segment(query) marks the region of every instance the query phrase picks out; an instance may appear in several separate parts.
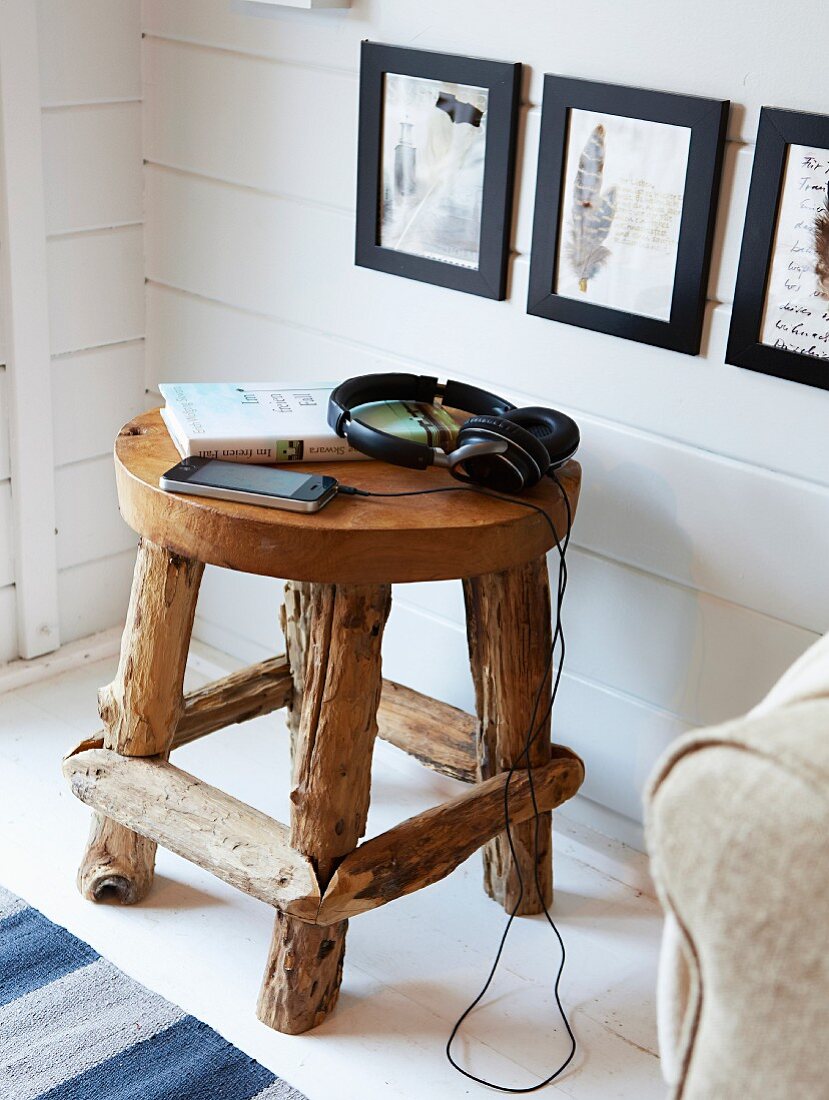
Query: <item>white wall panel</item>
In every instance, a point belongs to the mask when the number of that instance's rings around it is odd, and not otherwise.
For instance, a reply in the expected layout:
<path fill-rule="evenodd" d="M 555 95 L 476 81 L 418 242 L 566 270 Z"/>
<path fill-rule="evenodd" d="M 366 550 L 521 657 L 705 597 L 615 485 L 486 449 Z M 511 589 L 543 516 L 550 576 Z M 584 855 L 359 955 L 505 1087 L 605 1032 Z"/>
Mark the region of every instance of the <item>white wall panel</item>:
<path fill-rule="evenodd" d="M 278 193 L 290 194 L 308 200 L 353 208 L 356 170 L 357 81 L 355 75 L 298 68 L 214 50 L 149 39 L 145 46 L 145 155 L 146 159 Z M 239 122 L 255 110 L 256 129 L 263 139 L 251 141 L 247 128 Z M 303 149 L 303 156 L 286 155 L 286 150 Z"/>
<path fill-rule="evenodd" d="M 641 820 L 641 788 L 658 756 L 678 736 L 690 728 L 689 722 L 567 671 L 564 676 L 556 705 L 553 738 L 583 754 L 589 765 L 582 794 L 634 820 Z M 408 607 L 395 603 L 384 636 L 383 675 L 469 711 L 474 710 L 474 695 L 468 665 L 465 634 L 461 628 Z"/>
<path fill-rule="evenodd" d="M 37 12 L 30 0 L 6 0 L 0 7 L 0 190 L 0 237 L 2 241 L 0 287 L 0 307 L 6 331 L 7 388 L 11 472 L 14 479 L 15 592 L 19 656 L 31 659 L 54 649 L 60 644 L 57 607 L 51 397 L 49 390 L 49 317 L 40 97 L 39 34 Z"/>
<path fill-rule="evenodd" d="M 429 694 L 469 712 L 475 712 L 474 689 L 469 664 L 465 631 L 461 626 L 395 600 L 393 588 L 392 608 L 384 635 L 383 650 L 383 675 L 388 678 Z"/>
<path fill-rule="evenodd" d="M 567 670 L 676 715 L 695 725 L 718 723 L 739 715 L 756 704 L 768 688 L 816 638 L 817 634 L 598 556 L 573 546 L 568 557 L 569 578 L 563 617 L 567 642 Z M 464 623 L 463 599 L 460 583 L 418 584 L 396 587 L 395 601 L 461 627 Z M 557 576 L 557 554 L 550 554 L 551 575 Z"/>
<path fill-rule="evenodd" d="M 10 585 L 14 580 L 14 534 L 11 483 L 9 480 L 0 481 L 0 588 Z"/>
<path fill-rule="evenodd" d="M 57 505 L 57 545 L 58 565 L 61 570 L 86 562 L 120 554 L 137 544 L 138 536 L 122 521 L 118 508 L 114 471 L 111 456 L 107 455 L 98 459 L 61 467 L 55 472 Z"/>
<path fill-rule="evenodd" d="M 41 494 L 20 481 L 20 462 L 11 468 L 6 410 L 9 381 L 0 367 L 0 662 L 43 646 L 48 624 L 21 619 L 21 650 L 16 637 L 15 606 L 28 599 L 19 571 L 27 563 L 36 570 L 33 591 L 48 595 L 58 582 L 54 554 L 47 562 L 20 523 L 16 589 L 12 584 L 11 503 L 28 501 L 48 524 L 49 541 L 60 526 L 59 549 L 61 566 L 60 609 L 54 607 L 55 639 L 59 616 L 65 641 L 110 625 L 124 614 L 126 593 L 113 591 L 119 558 L 123 575 L 124 548 L 135 543 L 118 517 L 109 452 L 119 424 L 143 406 L 143 296 L 142 205 L 140 0 L 39 0 L 18 6 L 32 21 L 30 43 L 9 55 L 10 103 L 21 96 L 26 81 L 14 66 L 19 59 L 31 77 L 35 120 L 21 146 L 23 157 L 34 150 L 38 171 L 27 172 L 21 194 L 34 196 L 38 217 L 27 239 L 35 251 L 46 235 L 51 351 L 69 357 L 43 361 L 45 387 L 35 405 L 47 410 L 46 425 L 33 423 L 31 438 L 38 441 Z M 57 515 L 49 519 L 54 444 Z M 64 466 L 102 454 L 100 464 Z M 12 270 L 10 294 L 19 291 L 18 271 Z M 22 296 L 28 310 L 33 299 L 27 287 Z M 95 558 L 91 572 L 80 562 Z M 117 343 L 99 353 L 87 349 Z M 85 583 L 94 574 L 102 585 Z M 43 197 L 38 191 L 42 163 Z M 54 400 L 55 417 L 47 413 Z"/>
<path fill-rule="evenodd" d="M 569 670 L 673 713 L 695 725 L 715 724 L 738 716 L 754 706 L 792 662 L 817 639 L 817 635 L 781 621 L 582 552 L 571 555 L 566 616 Z"/>
<path fill-rule="evenodd" d="M 8 424 L 8 384 L 5 367 L 0 365 L 0 481 L 4 480 L 10 476 L 10 466 Z"/>
<path fill-rule="evenodd" d="M 49 294 L 51 345 L 53 355 L 144 336 L 143 242 L 141 225 L 125 228 L 53 238 L 48 242 Z"/>
<path fill-rule="evenodd" d="M 279 610 L 282 600 L 282 583 L 273 579 L 247 574 L 241 574 L 209 566 L 205 571 L 199 595 L 196 614 L 196 633 L 201 640 L 244 661 L 255 662 L 284 651 L 279 622 Z"/>
<path fill-rule="evenodd" d="M 18 654 L 18 648 L 16 618 L 16 607 L 15 590 L 13 584 L 0 589 L 0 665 L 16 658 Z"/>
<path fill-rule="evenodd" d="M 55 358 L 52 362 L 52 385 L 53 405 L 57 411 L 54 427 L 55 462 L 59 466 L 111 453 L 115 438 L 122 425 L 145 409 L 143 340 L 107 346 Z"/>
<path fill-rule="evenodd" d="M 136 102 L 86 106 L 44 111 L 43 116 L 43 151 L 47 233 L 52 234 L 142 221 L 141 104 Z"/>
<path fill-rule="evenodd" d="M 709 299 L 729 303 L 733 301 L 754 153 L 754 145 L 740 145 L 729 141 L 725 150 L 721 188 L 713 245 L 709 282 Z"/>
<path fill-rule="evenodd" d="M 585 480 L 574 537 L 579 545 L 609 557 L 817 632 L 829 631 L 829 592 L 820 581 L 829 545 L 829 492 L 825 487 L 777 474 L 580 415 L 583 445 L 580 454 Z"/>
<path fill-rule="evenodd" d="M 342 13 L 298 13 L 273 10 L 270 20 L 250 18 L 224 0 L 144 0 L 144 31 L 213 44 L 300 64 L 356 70 L 362 38 L 408 46 L 523 62 L 530 67 L 528 88 L 531 102 L 539 103 L 544 71 L 717 98 L 731 98 L 741 106 L 733 113 L 731 135 L 753 139 L 761 103 L 814 110 L 818 87 L 805 74 L 821 72 L 824 62 L 821 35 L 793 33 L 790 6 L 767 3 L 760 9 L 740 3 L 725 5 L 715 0 L 700 0 L 692 5 L 667 7 L 661 0 L 636 0 L 635 4 L 613 4 L 592 0 L 576 5 L 560 0 L 524 0 L 516 10 L 478 0 L 384 2 L 372 0 Z"/>
<path fill-rule="evenodd" d="M 352 344 L 334 335 L 300 327 L 260 315 L 255 315 L 186 293 L 150 283 L 147 288 L 148 331 L 146 352 L 148 388 L 156 389 L 159 382 L 177 380 L 226 380 L 231 374 L 247 373 L 251 378 L 267 378 L 290 383 L 300 372 L 304 380 L 326 381 L 366 372 L 409 368 L 409 364 L 369 345 Z"/>
<path fill-rule="evenodd" d="M 86 562 L 71 568 L 62 569 L 58 576 L 61 636 L 64 643 L 76 640 L 123 623 L 126 616 L 135 556 L 134 548 L 116 555 Z"/>
<path fill-rule="evenodd" d="M 37 0 L 42 102 L 46 105 L 134 98 L 140 97 L 140 0 Z"/>
<path fill-rule="evenodd" d="M 588 682 L 573 674 L 565 674 L 555 714 L 553 736 L 555 741 L 572 747 L 586 761 L 586 779 L 579 793 L 639 823 L 643 820 L 642 791 L 657 761 L 673 741 L 693 728 L 678 717 L 619 694 L 600 684 Z"/>
<path fill-rule="evenodd" d="M 245 14 L 233 0 L 143 0 L 142 29 L 147 34 L 198 42 L 290 63 L 321 69 L 334 68 L 349 72 L 356 71 L 358 55 L 354 48 L 362 36 L 358 28 L 366 29 L 366 12 L 353 7 L 347 12 L 293 12 L 286 10 L 267 13 L 267 17 L 257 18 Z M 378 3 L 371 0 L 376 13 Z"/>

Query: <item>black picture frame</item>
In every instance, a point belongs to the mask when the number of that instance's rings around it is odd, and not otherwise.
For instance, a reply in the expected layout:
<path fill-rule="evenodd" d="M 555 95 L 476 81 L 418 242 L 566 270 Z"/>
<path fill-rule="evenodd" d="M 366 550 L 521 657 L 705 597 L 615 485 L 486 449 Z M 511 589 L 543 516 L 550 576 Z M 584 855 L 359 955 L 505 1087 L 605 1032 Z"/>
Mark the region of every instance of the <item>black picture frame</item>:
<path fill-rule="evenodd" d="M 699 354 L 718 194 L 730 102 L 546 74 L 544 84 L 527 312 L 533 315 L 693 355 Z M 570 111 L 576 109 L 687 127 L 691 132 L 675 274 L 669 320 L 665 321 L 555 294 L 560 249 L 561 207 L 564 194 Z"/>
<path fill-rule="evenodd" d="M 763 106 L 761 110 L 726 353 L 726 363 L 777 377 L 829 390 L 829 358 L 822 358 L 772 346 L 760 342 L 770 270 L 789 147 L 795 145 L 825 148 L 829 153 L 829 117 Z"/>
<path fill-rule="evenodd" d="M 356 265 L 498 300 L 506 298 L 507 270 L 509 257 L 521 73 L 521 65 L 363 41 L 361 52 L 356 237 Z M 380 242 L 383 112 L 385 75 L 389 73 L 487 88 L 487 126 L 478 268 L 474 269 L 381 246 Z"/>

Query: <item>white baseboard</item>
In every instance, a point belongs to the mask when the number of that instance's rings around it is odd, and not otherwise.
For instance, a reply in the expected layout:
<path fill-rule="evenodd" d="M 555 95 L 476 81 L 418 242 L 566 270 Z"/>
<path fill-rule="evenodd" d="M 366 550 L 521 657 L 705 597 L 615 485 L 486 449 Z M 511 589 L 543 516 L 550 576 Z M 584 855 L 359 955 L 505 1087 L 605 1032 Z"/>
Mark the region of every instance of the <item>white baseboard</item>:
<path fill-rule="evenodd" d="M 81 667 L 104 659 L 117 657 L 120 649 L 122 627 L 117 627 L 65 645 L 50 654 L 31 660 L 16 660 L 0 667 L 0 694 L 67 673 Z M 188 654 L 187 667 L 209 680 L 221 678 L 251 663 L 274 655 L 256 650 L 250 660 L 229 653 L 194 637 Z"/>
<path fill-rule="evenodd" d="M 643 826 L 638 822 L 594 801 L 582 795 L 578 794 L 555 813 L 575 826 L 583 827 L 641 853 L 645 853 L 646 849 Z"/>
<path fill-rule="evenodd" d="M 20 688 L 39 681 L 51 678 L 117 654 L 120 646 L 122 627 L 115 627 L 80 640 L 69 643 L 46 655 L 29 660 L 16 660 L 0 667 L 0 694 Z"/>

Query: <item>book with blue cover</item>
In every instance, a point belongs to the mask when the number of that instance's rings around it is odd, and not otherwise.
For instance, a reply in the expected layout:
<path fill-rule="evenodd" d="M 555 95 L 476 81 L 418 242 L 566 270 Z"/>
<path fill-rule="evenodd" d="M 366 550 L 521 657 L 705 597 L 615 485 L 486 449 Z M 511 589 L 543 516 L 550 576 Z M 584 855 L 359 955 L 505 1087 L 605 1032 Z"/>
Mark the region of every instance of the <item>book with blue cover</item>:
<path fill-rule="evenodd" d="M 158 387 L 167 404 L 160 412 L 181 457 L 201 457 L 260 464 L 365 459 L 327 424 L 328 399 L 333 386 L 287 387 L 256 383 L 222 383 L 162 383 Z M 451 451 L 459 427 L 443 407 L 408 401 L 384 401 L 361 406 L 354 415 L 378 428 L 397 436 Z"/>

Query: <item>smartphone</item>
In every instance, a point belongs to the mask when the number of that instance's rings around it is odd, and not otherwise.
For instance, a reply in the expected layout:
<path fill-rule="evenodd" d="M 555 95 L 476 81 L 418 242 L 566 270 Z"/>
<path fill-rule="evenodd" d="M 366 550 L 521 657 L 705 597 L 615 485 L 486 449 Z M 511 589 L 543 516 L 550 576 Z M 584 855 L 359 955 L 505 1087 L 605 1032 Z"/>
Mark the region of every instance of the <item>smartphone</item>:
<path fill-rule="evenodd" d="M 195 457 L 185 459 L 161 476 L 158 484 L 164 490 L 306 513 L 317 512 L 336 495 L 338 484 L 336 478 L 315 474 L 304 474 L 264 466 Z"/>

